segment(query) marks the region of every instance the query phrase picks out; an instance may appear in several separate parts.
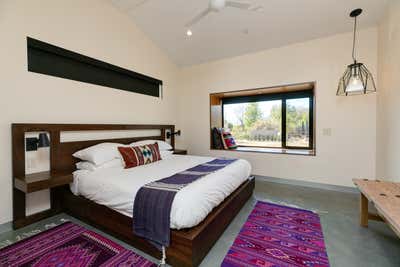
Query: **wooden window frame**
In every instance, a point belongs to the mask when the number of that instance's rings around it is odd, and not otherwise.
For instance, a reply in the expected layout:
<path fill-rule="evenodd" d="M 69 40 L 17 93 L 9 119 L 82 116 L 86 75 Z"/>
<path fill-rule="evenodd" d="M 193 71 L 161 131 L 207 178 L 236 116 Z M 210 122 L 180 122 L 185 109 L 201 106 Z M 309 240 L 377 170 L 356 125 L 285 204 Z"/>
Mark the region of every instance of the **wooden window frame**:
<path fill-rule="evenodd" d="M 267 88 L 252 89 L 221 93 L 210 94 L 210 106 L 219 104 L 221 107 L 222 127 L 224 127 L 224 104 L 245 103 L 265 101 L 281 100 L 282 105 L 281 112 L 281 124 L 282 130 L 281 147 L 255 146 L 246 146 L 240 145 L 239 147 L 251 148 L 282 149 L 283 151 L 290 150 L 306 150 L 315 152 L 315 85 L 314 81 L 309 83 L 295 84 L 292 85 L 278 86 Z M 307 147 L 300 147 L 287 145 L 286 118 L 286 109 L 287 105 L 286 101 L 292 99 L 298 99 L 301 98 L 309 98 L 309 143 Z"/>

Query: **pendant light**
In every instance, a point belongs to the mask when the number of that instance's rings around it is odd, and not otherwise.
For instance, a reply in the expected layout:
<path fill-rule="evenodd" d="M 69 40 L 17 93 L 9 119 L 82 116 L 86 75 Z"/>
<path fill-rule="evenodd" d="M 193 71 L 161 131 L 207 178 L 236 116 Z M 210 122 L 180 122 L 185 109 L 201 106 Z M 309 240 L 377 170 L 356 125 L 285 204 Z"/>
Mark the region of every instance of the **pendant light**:
<path fill-rule="evenodd" d="M 350 17 L 355 19 L 354 20 L 353 45 L 352 57 L 353 59 L 353 64 L 348 65 L 346 70 L 339 82 L 338 90 L 337 91 L 337 95 L 343 96 L 363 94 L 371 93 L 376 92 L 376 88 L 374 80 L 372 75 L 370 71 L 366 67 L 363 63 L 357 62 L 355 55 L 356 32 L 357 28 L 357 17 L 362 13 L 362 9 L 355 9 L 350 13 Z"/>

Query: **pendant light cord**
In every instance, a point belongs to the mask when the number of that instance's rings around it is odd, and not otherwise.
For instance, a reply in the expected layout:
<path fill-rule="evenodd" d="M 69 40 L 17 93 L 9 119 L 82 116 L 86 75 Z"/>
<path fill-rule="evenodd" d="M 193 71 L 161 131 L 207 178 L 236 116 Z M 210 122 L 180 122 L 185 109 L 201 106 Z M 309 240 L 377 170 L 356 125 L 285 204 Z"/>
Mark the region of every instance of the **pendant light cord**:
<path fill-rule="evenodd" d="M 352 57 L 354 61 L 354 63 L 356 63 L 355 52 L 355 48 L 356 36 L 357 20 L 357 15 L 355 18 L 354 25 L 353 40 L 353 44 Z"/>

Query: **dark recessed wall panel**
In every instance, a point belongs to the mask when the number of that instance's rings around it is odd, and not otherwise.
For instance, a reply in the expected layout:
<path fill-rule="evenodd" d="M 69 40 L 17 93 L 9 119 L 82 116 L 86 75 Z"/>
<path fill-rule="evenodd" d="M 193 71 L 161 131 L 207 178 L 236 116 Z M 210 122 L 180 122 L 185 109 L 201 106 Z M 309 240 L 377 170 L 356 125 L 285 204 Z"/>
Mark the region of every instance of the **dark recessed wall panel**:
<path fill-rule="evenodd" d="M 28 59 L 28 71 L 49 75 L 62 78 L 104 86 L 152 96 L 156 97 L 160 97 L 160 86 L 162 86 L 162 81 L 148 76 L 112 65 L 105 62 L 76 53 L 47 43 L 27 37 Z"/>

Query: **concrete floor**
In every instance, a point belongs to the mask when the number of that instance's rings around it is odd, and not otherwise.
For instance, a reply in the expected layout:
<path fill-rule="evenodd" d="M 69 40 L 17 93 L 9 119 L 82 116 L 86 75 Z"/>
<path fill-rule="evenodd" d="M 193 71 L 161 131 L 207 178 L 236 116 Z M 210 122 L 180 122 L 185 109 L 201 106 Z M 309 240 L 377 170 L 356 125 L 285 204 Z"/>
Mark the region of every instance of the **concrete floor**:
<path fill-rule="evenodd" d="M 200 267 L 214 267 L 219 266 L 233 241 L 257 200 L 269 201 L 285 205 L 293 205 L 302 208 L 316 211 L 320 215 L 331 267 L 373 267 L 400 266 L 400 240 L 391 230 L 388 226 L 380 222 L 370 222 L 369 228 L 360 227 L 358 221 L 358 194 L 345 193 L 265 182 L 257 180 L 254 197 L 248 201 L 241 211 L 203 261 Z M 17 231 L 9 231 L 0 234 L 0 247 L 19 239 L 36 233 L 61 222 L 66 219 L 83 225 L 93 230 L 93 228 L 65 214 L 61 214 L 21 229 Z M 156 260 L 103 233 L 106 236 L 152 260 Z"/>

